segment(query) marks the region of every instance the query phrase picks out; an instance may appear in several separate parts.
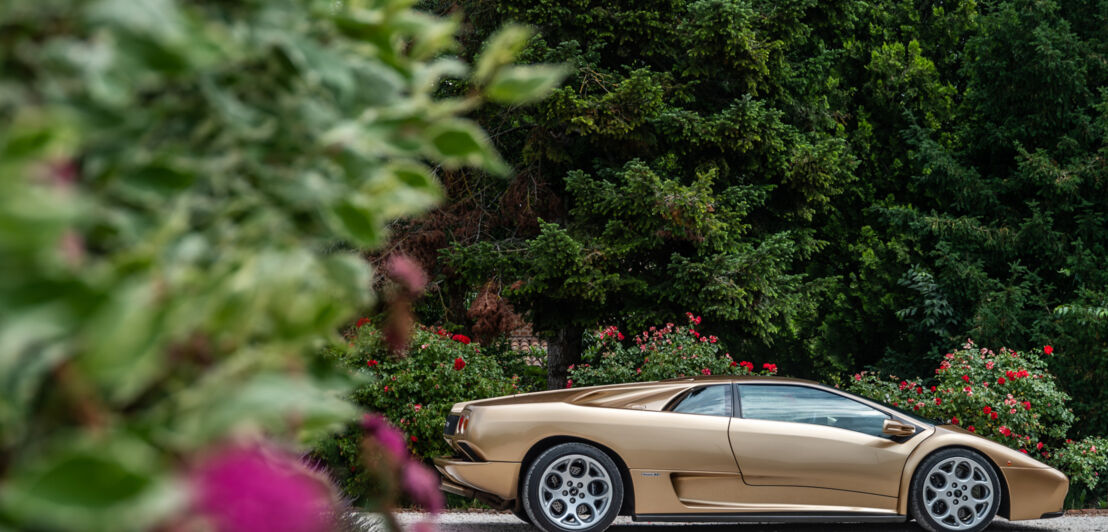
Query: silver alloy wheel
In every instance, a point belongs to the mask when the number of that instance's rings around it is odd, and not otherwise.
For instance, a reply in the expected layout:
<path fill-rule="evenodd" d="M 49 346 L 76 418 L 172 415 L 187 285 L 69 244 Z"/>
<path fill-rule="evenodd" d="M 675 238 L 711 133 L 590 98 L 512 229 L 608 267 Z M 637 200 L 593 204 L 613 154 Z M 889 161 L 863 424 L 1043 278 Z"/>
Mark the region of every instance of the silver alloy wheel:
<path fill-rule="evenodd" d="M 923 485 L 923 505 L 931 518 L 941 526 L 949 530 L 960 530 L 973 528 L 992 515 L 990 511 L 995 502 L 992 476 L 986 465 L 964 457 L 952 457 L 938 463 L 928 472 Z"/>
<path fill-rule="evenodd" d="M 605 468 L 596 460 L 582 454 L 569 454 L 554 461 L 544 470 L 540 478 L 539 497 L 541 509 L 546 518 L 561 528 L 573 530 L 586 528 L 594 524 L 608 511 L 612 504 L 612 482 Z"/>

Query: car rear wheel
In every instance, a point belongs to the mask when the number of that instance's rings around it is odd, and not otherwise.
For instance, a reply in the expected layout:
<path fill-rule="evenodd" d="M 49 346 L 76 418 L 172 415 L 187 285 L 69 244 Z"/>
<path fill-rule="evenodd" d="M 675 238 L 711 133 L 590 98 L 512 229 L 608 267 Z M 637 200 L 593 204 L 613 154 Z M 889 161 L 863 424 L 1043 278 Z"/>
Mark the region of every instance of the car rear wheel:
<path fill-rule="evenodd" d="M 996 472 L 990 463 L 977 453 L 964 449 L 947 449 L 928 456 L 917 469 L 911 486 L 910 512 L 920 526 L 931 532 L 977 532 L 986 528 L 994 518 L 1001 502 L 1000 483 Z"/>
<path fill-rule="evenodd" d="M 593 532 L 606 529 L 618 515 L 623 499 L 623 486 L 618 468 L 612 459 L 595 447 L 581 443 L 568 443 L 555 446 L 542 453 L 528 468 L 524 481 L 524 508 L 534 525 L 547 532 Z"/>

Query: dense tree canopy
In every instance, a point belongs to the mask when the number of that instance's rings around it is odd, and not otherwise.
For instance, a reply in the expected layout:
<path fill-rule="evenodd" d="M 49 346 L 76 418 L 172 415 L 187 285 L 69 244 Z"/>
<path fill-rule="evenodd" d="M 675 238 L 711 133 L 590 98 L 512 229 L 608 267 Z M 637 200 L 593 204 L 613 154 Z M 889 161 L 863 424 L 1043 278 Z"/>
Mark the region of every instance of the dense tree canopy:
<path fill-rule="evenodd" d="M 1104 158 L 1108 151 L 1108 2 L 1035 0 L 967 1 L 662 0 L 625 2 L 500 0 L 429 3 L 442 12 L 460 6 L 466 32 L 464 55 L 478 54 L 482 40 L 503 21 L 521 21 L 539 30 L 524 53 L 532 61 L 567 61 L 575 71 L 551 99 L 533 108 L 494 107 L 477 116 L 518 174 L 507 182 L 471 172 L 450 175 L 451 206 L 405 228 L 396 244 L 434 258 L 440 293 L 423 311 L 435 319 L 473 323 L 473 294 L 495 292 L 552 338 L 552 385 L 561 377 L 558 366 L 572 361 L 581 328 L 606 323 L 634 326 L 694 310 L 744 358 L 759 360 L 766 351 L 797 375 L 870 366 L 919 375 L 967 337 L 992 346 L 1052 343 L 1058 348 L 1052 363 L 1093 433 L 1108 430 L 1107 397 L 1095 377 L 1108 366 L 1108 184 Z"/>

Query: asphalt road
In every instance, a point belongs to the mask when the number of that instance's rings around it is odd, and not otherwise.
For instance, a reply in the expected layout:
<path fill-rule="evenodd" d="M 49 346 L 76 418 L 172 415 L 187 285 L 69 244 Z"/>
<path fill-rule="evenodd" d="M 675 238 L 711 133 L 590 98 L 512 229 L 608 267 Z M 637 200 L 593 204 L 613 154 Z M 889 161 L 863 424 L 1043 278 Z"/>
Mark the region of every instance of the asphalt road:
<path fill-rule="evenodd" d="M 620 517 L 609 530 L 613 532 L 675 532 L 695 527 L 692 532 L 720 532 L 724 531 L 755 532 L 923 532 L 913 522 L 893 525 L 881 524 L 709 524 L 695 523 L 636 523 L 625 517 Z M 398 521 L 407 528 L 416 523 L 431 518 L 437 525 L 437 530 L 444 532 L 532 532 L 536 529 L 509 514 L 452 512 L 433 517 L 418 513 L 398 513 Z M 1066 516 L 1066 517 L 1044 520 L 1010 522 L 998 517 L 987 531 L 1013 531 L 1108 532 L 1108 516 Z M 364 513 L 361 517 L 364 532 L 372 532 L 383 530 L 378 518 Z"/>

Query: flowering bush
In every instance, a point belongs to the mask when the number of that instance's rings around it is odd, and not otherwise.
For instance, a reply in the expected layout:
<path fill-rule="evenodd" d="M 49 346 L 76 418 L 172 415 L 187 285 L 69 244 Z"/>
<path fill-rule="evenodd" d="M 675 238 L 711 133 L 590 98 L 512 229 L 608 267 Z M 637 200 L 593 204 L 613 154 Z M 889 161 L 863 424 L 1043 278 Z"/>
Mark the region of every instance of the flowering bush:
<path fill-rule="evenodd" d="M 531 391 L 517 375 L 506 375 L 498 359 L 499 353 L 486 350 L 463 335 L 450 333 L 440 328 L 417 327 L 413 332 L 406 353 L 398 356 L 391 354 L 381 331 L 371 324 L 365 323 L 356 330 L 349 349 L 331 354 L 363 374 L 368 382 L 354 390 L 353 397 L 355 402 L 366 409 L 381 413 L 403 433 L 404 445 L 419 460 L 451 453 L 441 437 L 445 419 L 452 405 L 457 402 Z M 332 465 L 347 494 L 356 498 L 365 497 L 369 478 L 358 455 L 359 447 L 358 432 L 352 429 L 347 433 L 327 442 L 317 448 L 316 455 Z"/>
<path fill-rule="evenodd" d="M 1058 468 L 1069 476 L 1073 486 L 1093 491 L 1101 474 L 1108 469 L 1108 457 L 1104 454 L 1104 438 L 1091 438 L 1078 442 L 1067 439 L 1067 434 L 1074 421 L 1072 410 L 1066 406 L 1070 396 L 1059 389 L 1055 377 L 1048 372 L 1045 358 L 1054 352 L 1050 346 L 1025 352 L 1000 349 L 998 353 L 975 345 L 968 340 L 961 349 L 945 355 L 933 378 L 925 379 L 905 379 L 866 372 L 855 374 L 846 387 L 849 391 L 918 413 L 922 417 L 956 425 L 1030 455 Z"/>
<path fill-rule="evenodd" d="M 583 363 L 569 367 L 568 387 L 597 385 L 626 382 L 641 382 L 696 375 L 747 375 L 755 373 L 755 364 L 749 361 L 736 361 L 724 350 L 717 337 L 703 334 L 695 328 L 701 324 L 701 317 L 687 313 L 688 325 L 669 323 L 661 327 L 652 327 L 633 336 L 629 341 L 617 327 L 610 326 L 587 334 Z M 771 363 L 761 363 L 759 374 L 776 374 L 777 366 Z"/>

